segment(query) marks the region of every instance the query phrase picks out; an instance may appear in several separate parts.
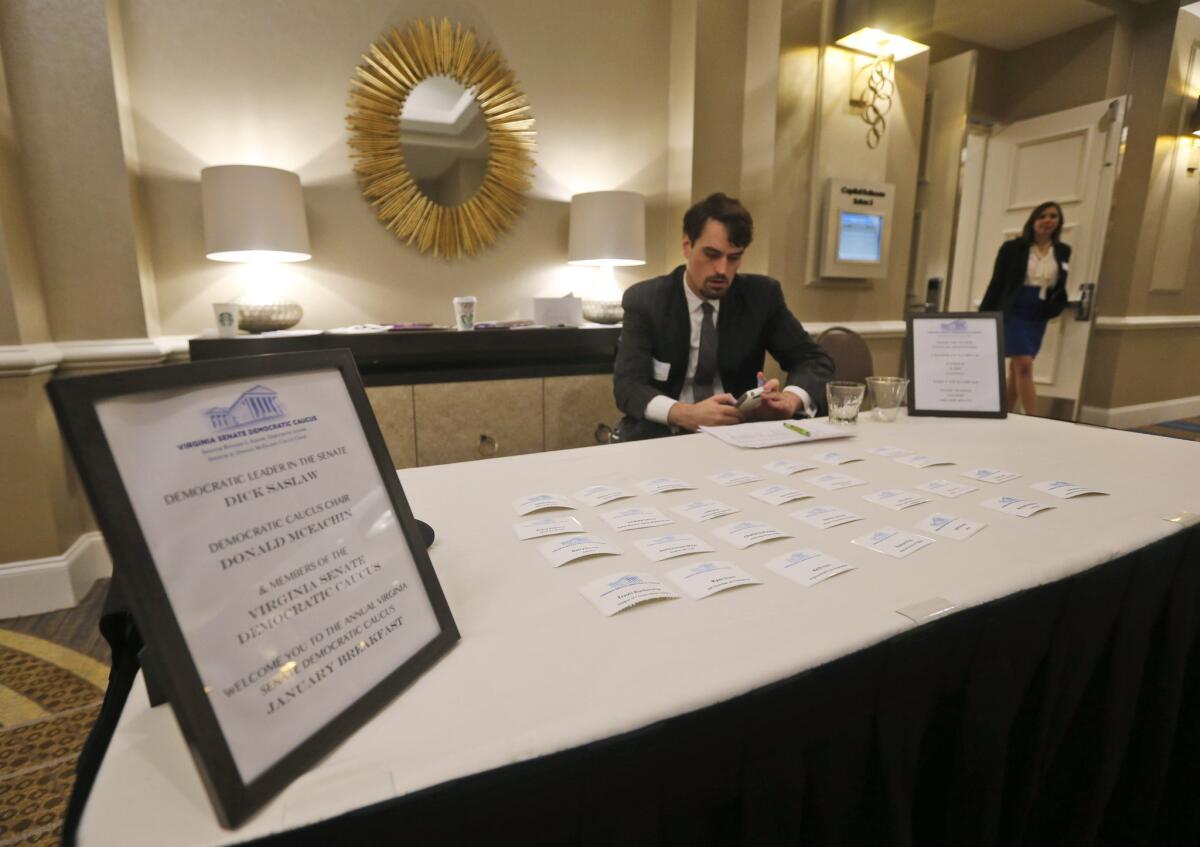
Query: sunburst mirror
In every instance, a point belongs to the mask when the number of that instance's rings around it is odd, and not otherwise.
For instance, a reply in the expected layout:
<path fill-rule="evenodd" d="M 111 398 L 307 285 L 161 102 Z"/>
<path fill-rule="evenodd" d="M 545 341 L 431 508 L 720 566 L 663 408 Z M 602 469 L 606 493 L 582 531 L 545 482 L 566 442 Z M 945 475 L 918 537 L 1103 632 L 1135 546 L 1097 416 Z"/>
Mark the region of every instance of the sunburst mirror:
<path fill-rule="evenodd" d="M 533 166 L 535 135 L 530 107 L 499 52 L 478 41 L 474 32 L 446 19 L 412 22 L 403 30 L 394 29 L 369 47 L 352 81 L 347 122 L 353 167 L 365 197 L 390 232 L 422 252 L 449 258 L 473 255 L 510 228 L 523 208 Z"/>

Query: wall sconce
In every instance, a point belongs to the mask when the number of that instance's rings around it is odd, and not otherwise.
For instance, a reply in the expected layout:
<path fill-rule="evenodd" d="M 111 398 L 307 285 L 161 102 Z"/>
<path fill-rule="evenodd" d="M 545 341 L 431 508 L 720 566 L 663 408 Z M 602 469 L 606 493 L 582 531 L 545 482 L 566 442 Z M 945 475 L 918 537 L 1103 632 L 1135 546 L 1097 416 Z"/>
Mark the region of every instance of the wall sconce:
<path fill-rule="evenodd" d="M 645 264 L 645 200 L 642 194 L 628 191 L 600 191 L 574 195 L 571 199 L 568 264 L 600 267 L 604 269 L 604 277 L 583 303 L 583 314 L 586 319 L 598 323 L 617 323 L 622 320 L 621 295 L 612 270 L 616 266 L 633 266 Z"/>
<path fill-rule="evenodd" d="M 207 259 L 218 261 L 248 263 L 275 263 L 304 261 L 311 258 L 306 216 L 299 177 L 295 173 L 270 167 L 243 165 L 225 165 L 205 168 L 201 171 L 201 187 Z M 295 325 L 304 316 L 301 306 L 268 293 L 251 291 L 240 300 L 239 327 L 250 332 L 281 330 Z"/>
<path fill-rule="evenodd" d="M 895 91 L 894 75 L 896 62 L 928 50 L 926 45 L 879 29 L 864 27 L 838 39 L 835 43 L 839 46 L 875 58 L 866 69 L 866 81 L 860 93 L 856 94 L 858 73 L 852 82 L 851 105 L 861 110 L 860 116 L 868 126 L 866 139 L 868 148 L 873 149 L 877 148 L 886 130 L 886 115 L 890 111 Z"/>

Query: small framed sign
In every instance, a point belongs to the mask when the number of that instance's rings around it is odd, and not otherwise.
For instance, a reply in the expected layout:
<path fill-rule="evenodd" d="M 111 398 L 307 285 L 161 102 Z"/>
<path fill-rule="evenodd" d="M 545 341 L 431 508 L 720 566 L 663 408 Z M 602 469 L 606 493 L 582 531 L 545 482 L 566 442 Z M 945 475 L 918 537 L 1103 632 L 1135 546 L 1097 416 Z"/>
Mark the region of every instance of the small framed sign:
<path fill-rule="evenodd" d="M 906 314 L 905 357 L 910 380 L 908 390 L 908 415 L 1006 418 L 1003 327 L 1001 313 L 964 313 Z"/>
<path fill-rule="evenodd" d="M 387 704 L 455 644 L 458 632 L 348 350 L 227 359 L 51 381 L 48 391 L 115 564 L 122 573 L 137 626 L 146 642 L 147 670 L 169 700 L 223 826 L 236 827 Z"/>

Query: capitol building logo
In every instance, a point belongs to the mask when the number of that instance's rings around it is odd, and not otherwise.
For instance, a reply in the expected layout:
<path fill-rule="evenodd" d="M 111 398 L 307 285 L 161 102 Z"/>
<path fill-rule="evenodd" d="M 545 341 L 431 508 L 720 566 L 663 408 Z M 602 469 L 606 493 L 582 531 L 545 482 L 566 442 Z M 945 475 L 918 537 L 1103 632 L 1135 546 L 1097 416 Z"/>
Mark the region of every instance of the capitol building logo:
<path fill-rule="evenodd" d="M 213 407 L 205 411 L 205 413 L 214 432 L 283 417 L 287 412 L 278 402 L 276 391 L 261 385 L 257 385 L 245 391 L 229 408 Z"/>

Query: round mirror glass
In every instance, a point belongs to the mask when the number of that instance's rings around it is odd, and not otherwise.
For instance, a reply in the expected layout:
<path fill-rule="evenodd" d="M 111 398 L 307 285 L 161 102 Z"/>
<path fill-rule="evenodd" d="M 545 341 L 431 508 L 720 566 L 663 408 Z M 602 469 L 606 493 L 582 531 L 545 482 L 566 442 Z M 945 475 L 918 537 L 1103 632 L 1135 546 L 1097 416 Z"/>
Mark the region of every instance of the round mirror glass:
<path fill-rule="evenodd" d="M 400 119 L 400 142 L 407 167 L 418 188 L 432 201 L 446 207 L 461 205 L 472 198 L 483 182 L 487 168 L 489 152 L 489 136 L 487 124 L 472 91 L 446 76 L 434 76 L 423 81 L 414 88 L 405 101 Z"/>

